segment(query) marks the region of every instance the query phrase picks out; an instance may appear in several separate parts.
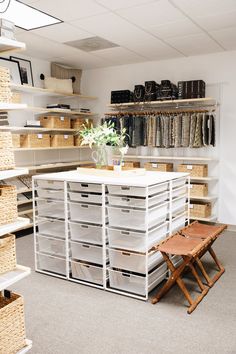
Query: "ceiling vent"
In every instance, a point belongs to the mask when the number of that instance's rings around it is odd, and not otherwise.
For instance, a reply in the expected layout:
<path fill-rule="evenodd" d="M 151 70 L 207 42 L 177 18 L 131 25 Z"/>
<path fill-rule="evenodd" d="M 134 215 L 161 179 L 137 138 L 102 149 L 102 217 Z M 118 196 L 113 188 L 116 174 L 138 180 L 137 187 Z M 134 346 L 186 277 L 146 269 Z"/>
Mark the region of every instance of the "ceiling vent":
<path fill-rule="evenodd" d="M 94 37 L 92 37 L 80 40 L 65 42 L 64 44 L 71 46 L 86 52 L 92 52 L 105 49 L 116 47 L 118 47 L 120 46 L 103 38 L 96 36 Z"/>

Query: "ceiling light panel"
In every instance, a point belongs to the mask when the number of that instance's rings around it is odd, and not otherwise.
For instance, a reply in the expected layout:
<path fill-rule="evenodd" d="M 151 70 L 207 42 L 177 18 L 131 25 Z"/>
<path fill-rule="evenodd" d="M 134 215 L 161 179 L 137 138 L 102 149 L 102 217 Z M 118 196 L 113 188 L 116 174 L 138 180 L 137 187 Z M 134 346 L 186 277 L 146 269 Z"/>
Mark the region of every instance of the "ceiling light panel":
<path fill-rule="evenodd" d="M 17 26 L 26 30 L 30 30 L 41 27 L 52 25 L 60 22 L 62 21 L 58 19 L 31 7 L 20 2 L 15 0 L 11 0 L 8 10 L 1 16 L 10 21 L 11 21 Z"/>

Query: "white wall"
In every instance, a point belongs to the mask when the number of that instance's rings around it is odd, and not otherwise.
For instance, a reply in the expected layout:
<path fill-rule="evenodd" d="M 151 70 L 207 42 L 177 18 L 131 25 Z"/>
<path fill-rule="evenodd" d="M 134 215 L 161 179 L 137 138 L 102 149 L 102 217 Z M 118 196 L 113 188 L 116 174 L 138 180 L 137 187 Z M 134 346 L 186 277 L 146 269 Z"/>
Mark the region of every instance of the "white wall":
<path fill-rule="evenodd" d="M 231 224 L 236 224 L 236 214 L 235 210 L 236 200 L 236 127 L 236 51 L 169 60 L 125 65 L 100 69 L 88 70 L 83 72 L 82 91 L 99 97 L 97 110 L 101 115 L 109 109 L 106 106 L 110 99 L 110 90 L 128 89 L 132 90 L 135 84 L 140 84 L 147 80 L 154 80 L 158 82 L 163 79 L 169 79 L 175 83 L 182 80 L 203 79 L 207 84 L 207 94 L 213 96 L 220 101 L 220 116 L 218 113 L 218 122 L 217 127 L 219 136 L 216 149 L 201 149 L 188 153 L 194 155 L 210 155 L 219 157 L 219 164 L 217 168 L 213 163 L 211 170 L 213 174 L 218 173 L 220 178 L 219 183 L 219 221 Z M 182 154 L 183 151 L 176 152 Z M 159 152 L 154 151 L 155 155 Z M 141 152 L 146 152 L 145 149 Z"/>

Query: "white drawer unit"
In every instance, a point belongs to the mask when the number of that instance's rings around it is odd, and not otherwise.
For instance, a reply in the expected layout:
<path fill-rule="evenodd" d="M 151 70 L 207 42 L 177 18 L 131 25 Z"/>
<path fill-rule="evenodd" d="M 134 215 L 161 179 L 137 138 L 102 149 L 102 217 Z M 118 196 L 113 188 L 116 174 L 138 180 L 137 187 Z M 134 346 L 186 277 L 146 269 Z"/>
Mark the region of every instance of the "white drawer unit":
<path fill-rule="evenodd" d="M 109 249 L 109 253 L 110 267 L 113 268 L 117 268 L 121 269 L 135 272 L 140 273 L 145 273 L 146 271 L 146 255 L 144 254 L 125 251 L 112 249 Z M 160 252 L 151 252 L 148 256 L 148 270 L 150 270 L 162 262 L 163 262 L 163 258 Z"/>
<path fill-rule="evenodd" d="M 124 249 L 137 252 L 141 252 L 146 253 L 146 233 L 143 233 L 125 230 L 116 229 L 108 228 L 108 233 L 109 247 L 113 248 Z M 155 228 L 150 230 L 148 233 L 147 241 L 148 245 L 148 250 L 166 237 L 169 229 L 169 224 L 170 223 L 166 222 L 161 225 Z"/>
<path fill-rule="evenodd" d="M 146 216 L 146 211 L 142 210 L 127 208 L 112 207 L 108 207 L 108 215 L 109 225 L 120 228 L 125 228 L 144 231 L 146 230 L 146 225 L 145 220 L 147 223 L 148 230 L 153 227 L 166 221 L 167 217 L 168 209 L 168 203 L 163 203 L 163 204 L 149 208 L 147 214 L 147 219 Z"/>
<path fill-rule="evenodd" d="M 187 213 L 185 212 L 183 213 L 179 215 L 178 215 L 172 219 L 172 234 L 173 234 L 179 230 L 179 229 L 184 227 L 186 223 Z"/>
<path fill-rule="evenodd" d="M 108 269 L 109 273 L 109 279 L 110 287 L 116 289 L 138 295 L 145 296 L 146 294 L 145 286 L 146 282 L 146 277 L 144 276 L 136 275 L 111 269 Z M 148 277 L 148 293 L 152 290 L 162 281 L 166 278 L 167 268 L 165 264 L 164 264 L 159 267 L 151 272 Z"/>
<path fill-rule="evenodd" d="M 89 183 L 69 182 L 69 190 L 72 191 L 85 192 L 98 193 L 102 193 L 102 184 Z"/>
<path fill-rule="evenodd" d="M 69 192 L 69 200 L 73 202 L 77 202 L 88 203 L 102 204 L 102 196 L 101 194 L 89 193 L 81 192 L 83 193 L 75 192 Z"/>
<path fill-rule="evenodd" d="M 38 245 L 38 251 L 41 253 L 47 253 L 51 255 L 60 256 L 65 256 L 66 254 L 65 246 L 65 242 L 64 240 L 56 239 L 55 238 L 38 235 L 37 234 L 36 238 Z"/>
<path fill-rule="evenodd" d="M 172 198 L 176 198 L 182 196 L 182 195 L 186 195 L 187 197 L 188 190 L 186 185 L 179 187 L 172 190 Z"/>
<path fill-rule="evenodd" d="M 183 197 L 179 197 L 172 200 L 172 212 L 173 214 L 178 212 L 180 213 L 182 209 L 184 211 L 186 203 L 186 196 L 181 196 Z"/>
<path fill-rule="evenodd" d="M 73 262 L 72 260 L 71 265 L 72 277 L 75 279 L 84 281 L 89 282 L 100 285 L 103 285 L 103 267 L 101 266 L 95 266 L 90 264 L 79 262 Z"/>
<path fill-rule="evenodd" d="M 37 199 L 36 201 L 38 213 L 38 216 L 45 217 L 53 218 L 64 219 L 65 217 L 64 206 L 64 202 L 58 201 L 52 201 L 41 199 Z"/>
<path fill-rule="evenodd" d="M 145 197 L 146 195 L 146 188 L 141 187 L 127 186 L 108 185 L 108 190 L 109 194 L 116 195 L 123 195 L 141 197 Z M 166 183 L 163 183 L 157 184 L 148 188 L 148 195 L 152 195 L 166 191 L 167 191 L 168 187 L 169 184 L 165 182 Z"/>
<path fill-rule="evenodd" d="M 187 177 L 183 177 L 183 178 L 174 179 L 172 182 L 172 187 L 173 189 L 181 187 L 186 185 L 187 181 Z"/>
<path fill-rule="evenodd" d="M 84 224 L 72 222 L 69 222 L 69 227 L 71 239 L 73 241 L 77 241 L 95 244 L 102 245 L 103 243 L 103 230 L 101 226 L 99 226 Z"/>
<path fill-rule="evenodd" d="M 135 197 L 125 196 L 119 196 L 109 195 L 108 197 L 108 201 L 110 205 L 117 206 L 137 207 L 144 208 L 146 207 L 146 198 Z M 169 192 L 165 192 L 149 197 L 148 200 L 148 207 L 149 207 L 162 203 L 167 200 L 169 196 Z"/>
<path fill-rule="evenodd" d="M 77 221 L 91 223 L 98 224 L 102 224 L 102 206 L 98 205 L 87 204 L 81 203 L 69 203 L 70 217 L 71 221 Z"/>
<path fill-rule="evenodd" d="M 65 257 L 58 257 L 37 253 L 36 255 L 37 263 L 37 267 L 38 269 L 43 271 L 52 272 L 59 275 L 66 275 L 66 261 Z"/>
<path fill-rule="evenodd" d="M 60 181 L 46 180 L 36 179 L 36 184 L 39 188 L 48 189 L 59 190 L 63 190 L 64 188 L 64 182 Z"/>
<path fill-rule="evenodd" d="M 58 238 L 65 239 L 65 222 L 60 220 L 38 218 L 37 223 L 39 231 L 39 234 L 51 236 Z"/>
<path fill-rule="evenodd" d="M 72 259 L 89 262 L 102 265 L 103 263 L 103 247 L 82 243 L 70 242 L 71 248 L 71 253 Z"/>
<path fill-rule="evenodd" d="M 64 191 L 62 190 L 57 190 L 37 189 L 37 193 L 39 198 L 47 199 L 64 200 Z"/>

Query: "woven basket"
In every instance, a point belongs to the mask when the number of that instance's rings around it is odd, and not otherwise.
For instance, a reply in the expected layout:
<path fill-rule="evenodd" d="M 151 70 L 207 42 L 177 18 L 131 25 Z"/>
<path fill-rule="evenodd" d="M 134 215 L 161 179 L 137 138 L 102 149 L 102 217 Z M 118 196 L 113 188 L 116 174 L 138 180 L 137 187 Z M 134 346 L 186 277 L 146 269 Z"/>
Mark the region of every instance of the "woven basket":
<path fill-rule="evenodd" d="M 74 146 L 81 146 L 82 140 L 83 140 L 81 136 L 80 135 L 76 135 L 75 137 L 74 135 Z"/>
<path fill-rule="evenodd" d="M 71 121 L 71 128 L 74 129 L 79 130 L 83 130 L 84 127 L 88 128 L 92 128 L 91 127 L 93 123 L 93 120 L 92 119 L 76 118 Z"/>
<path fill-rule="evenodd" d="M 212 208 L 211 207 L 211 203 L 197 202 L 191 202 L 190 207 L 190 217 L 202 218 L 206 218 L 211 216 L 211 212 Z"/>
<path fill-rule="evenodd" d="M 14 222 L 17 218 L 17 190 L 15 186 L 0 185 L 0 225 L 6 224 Z"/>
<path fill-rule="evenodd" d="M 69 117 L 59 116 L 44 116 L 39 118 L 41 126 L 47 128 L 67 129 L 70 129 L 71 127 L 71 121 Z"/>
<path fill-rule="evenodd" d="M 50 135 L 46 134 L 29 134 L 25 135 L 21 135 L 20 140 L 20 144 L 22 148 L 35 148 L 46 147 L 50 147 Z"/>
<path fill-rule="evenodd" d="M 13 147 L 12 139 L 12 135 L 11 132 L 0 132 L 0 149 L 6 149 L 6 148 L 8 149 Z"/>
<path fill-rule="evenodd" d="M 15 235 L 8 234 L 3 236 L 4 237 L 0 237 L 0 274 L 14 270 L 16 267 L 16 258 L 15 239 Z"/>
<path fill-rule="evenodd" d="M 152 162 L 148 162 L 144 164 L 144 168 L 149 171 L 166 172 L 173 172 L 173 163 L 166 163 Z"/>
<path fill-rule="evenodd" d="M 23 298 L 19 295 L 12 293 L 10 299 L 4 297 L 0 293 L 0 354 L 15 354 L 26 346 L 25 326 L 24 317 L 24 305 Z"/>
<path fill-rule="evenodd" d="M 20 148 L 20 134 L 12 134 L 12 139 L 13 147 L 16 148 Z"/>
<path fill-rule="evenodd" d="M 15 166 L 15 164 L 14 153 L 12 149 L 0 149 L 0 171 L 3 170 L 13 169 Z"/>
<path fill-rule="evenodd" d="M 203 183 L 196 184 L 191 183 L 190 188 L 190 197 L 204 197 L 208 195 L 208 184 L 201 184 Z"/>
<path fill-rule="evenodd" d="M 208 165 L 206 164 L 197 164 L 191 165 L 185 164 L 181 164 L 177 166 L 177 170 L 178 172 L 189 173 L 191 177 L 207 177 L 208 175 Z"/>
<path fill-rule="evenodd" d="M 72 135 L 58 135 L 60 134 L 51 136 L 51 147 L 59 147 L 74 146 L 74 139 Z"/>

